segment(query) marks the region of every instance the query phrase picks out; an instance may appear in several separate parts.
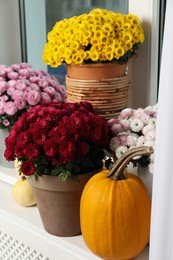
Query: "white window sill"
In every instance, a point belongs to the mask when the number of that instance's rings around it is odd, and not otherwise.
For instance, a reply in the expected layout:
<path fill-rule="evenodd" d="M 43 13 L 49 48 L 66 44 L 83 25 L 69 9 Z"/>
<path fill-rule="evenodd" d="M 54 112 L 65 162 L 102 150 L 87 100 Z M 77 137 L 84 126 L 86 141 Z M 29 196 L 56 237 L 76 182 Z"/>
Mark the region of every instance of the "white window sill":
<path fill-rule="evenodd" d="M 55 260 L 55 259 L 68 260 L 66 259 L 75 260 L 93 260 L 100 259 L 91 252 L 86 246 L 81 235 L 72 237 L 58 237 L 48 234 L 44 229 L 36 206 L 27 208 L 17 205 L 13 200 L 11 193 L 11 185 L 19 178 L 17 172 L 12 169 L 7 169 L 0 166 L 0 233 L 2 234 L 6 233 L 9 236 L 16 240 L 21 242 L 46 256 L 44 259 Z M 148 248 L 147 246 L 140 256 L 136 257 L 135 260 L 148 260 Z M 25 258 L 28 259 L 37 259 L 35 258 Z M 1 250 L 0 252 L 0 260 L 1 258 Z M 14 258 L 6 258 L 9 259 L 16 259 Z M 42 259 L 44 258 L 36 258 L 38 259 Z"/>

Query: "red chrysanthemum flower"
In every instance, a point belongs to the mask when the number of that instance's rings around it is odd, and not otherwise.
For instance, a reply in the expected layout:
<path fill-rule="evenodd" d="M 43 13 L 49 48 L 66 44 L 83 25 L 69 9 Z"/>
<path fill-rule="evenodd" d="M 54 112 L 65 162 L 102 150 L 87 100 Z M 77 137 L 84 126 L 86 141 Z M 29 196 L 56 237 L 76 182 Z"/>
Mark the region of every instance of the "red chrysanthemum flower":
<path fill-rule="evenodd" d="M 56 103 L 45 104 L 32 107 L 29 111 L 22 115 L 18 121 L 15 124 L 9 135 L 6 139 L 6 147 L 5 156 L 7 160 L 14 160 L 16 157 L 21 163 L 21 169 L 24 175 L 40 175 L 45 174 L 54 175 L 58 175 L 63 172 L 67 172 L 72 174 L 76 174 L 93 170 L 102 166 L 102 160 L 104 156 L 103 149 L 106 149 L 109 145 L 109 141 L 111 137 L 109 127 L 106 120 L 97 114 L 89 102 L 71 103 L 60 102 Z"/>
<path fill-rule="evenodd" d="M 25 161 L 27 162 L 23 162 L 21 166 L 21 170 L 24 175 L 28 176 L 33 175 L 35 171 L 35 167 L 33 163 L 30 161 Z"/>

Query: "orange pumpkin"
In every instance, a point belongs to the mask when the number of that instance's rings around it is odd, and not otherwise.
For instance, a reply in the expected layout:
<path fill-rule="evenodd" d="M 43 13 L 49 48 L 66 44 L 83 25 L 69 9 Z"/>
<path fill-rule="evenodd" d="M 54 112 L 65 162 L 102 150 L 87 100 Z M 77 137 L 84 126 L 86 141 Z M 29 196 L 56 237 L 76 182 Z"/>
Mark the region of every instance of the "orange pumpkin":
<path fill-rule="evenodd" d="M 125 153 L 116 163 L 111 172 L 108 170 L 104 170 L 92 177 L 86 185 L 83 191 L 81 199 L 80 211 L 81 229 L 84 240 L 86 244 L 93 253 L 104 259 L 125 260 L 134 258 L 143 250 L 149 241 L 150 227 L 150 221 L 151 201 L 147 190 L 142 181 L 135 175 L 124 171 L 126 165 L 134 156 L 141 155 L 146 155 L 152 153 L 152 150 L 145 147 L 139 147 Z"/>

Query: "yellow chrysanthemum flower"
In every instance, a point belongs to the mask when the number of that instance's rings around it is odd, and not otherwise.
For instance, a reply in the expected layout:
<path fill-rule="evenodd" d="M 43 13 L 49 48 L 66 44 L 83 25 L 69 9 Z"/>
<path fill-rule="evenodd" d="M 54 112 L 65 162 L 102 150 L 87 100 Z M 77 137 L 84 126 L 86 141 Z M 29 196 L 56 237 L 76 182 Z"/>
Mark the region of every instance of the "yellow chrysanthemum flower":
<path fill-rule="evenodd" d="M 131 56 L 135 54 L 135 51 L 144 40 L 144 32 L 138 17 L 132 14 L 122 14 L 98 8 L 87 14 L 83 14 L 69 18 L 56 22 L 54 26 L 47 36 L 47 43 L 45 44 L 42 57 L 45 63 L 53 67 L 61 65 L 64 61 L 68 64 L 72 63 L 77 64 L 85 63 L 85 61 L 92 60 L 93 62 L 104 61 L 113 61 L 121 63 L 126 63 Z"/>
<path fill-rule="evenodd" d="M 87 38 L 85 39 L 91 38 L 92 34 L 91 30 L 90 30 L 87 28 L 86 27 L 83 31 L 83 38 Z"/>
<path fill-rule="evenodd" d="M 114 43 L 114 38 L 113 37 L 109 37 L 111 38 L 107 39 L 107 44 L 111 45 L 112 44 Z"/>
<path fill-rule="evenodd" d="M 132 42 L 130 41 L 126 41 L 125 43 L 125 47 L 124 48 L 125 52 L 128 51 L 132 49 Z"/>
<path fill-rule="evenodd" d="M 144 34 L 142 33 L 140 33 L 140 43 L 143 43 L 144 41 Z"/>
<path fill-rule="evenodd" d="M 93 37 L 95 37 L 99 39 L 101 42 L 102 37 L 103 39 L 104 33 L 101 31 L 103 30 L 98 30 L 94 31 L 94 33 Z"/>
<path fill-rule="evenodd" d="M 107 56 L 105 51 L 103 50 L 100 54 L 100 59 L 99 57 L 100 61 L 106 61 L 107 60 Z"/>
<path fill-rule="evenodd" d="M 124 22 L 126 23 L 122 24 L 123 31 L 128 32 L 128 31 L 131 27 L 130 23 Z"/>
<path fill-rule="evenodd" d="M 117 60 L 118 59 L 124 55 L 124 50 L 120 45 L 119 47 L 115 49 L 114 56 Z"/>
<path fill-rule="evenodd" d="M 124 23 L 124 18 L 120 16 L 120 18 L 119 16 L 116 20 L 116 23 L 120 26 L 118 26 L 120 30 L 121 27 Z"/>
<path fill-rule="evenodd" d="M 103 33 L 108 39 L 111 35 L 113 37 L 115 34 L 114 29 L 115 29 L 113 25 L 106 23 L 104 25 L 103 23 L 102 30 Z"/>
<path fill-rule="evenodd" d="M 85 60 L 89 60 L 90 58 L 90 51 L 85 51 Z"/>
<path fill-rule="evenodd" d="M 112 25 L 114 20 L 113 21 L 113 17 L 111 17 L 108 15 L 107 15 L 104 20 L 105 20 L 105 23 Z"/>
<path fill-rule="evenodd" d="M 107 11 L 103 9 L 97 8 L 93 10 L 89 13 L 94 14 L 98 14 L 102 16 L 107 14 Z"/>
<path fill-rule="evenodd" d="M 125 41 L 129 42 L 132 41 L 132 37 L 133 38 L 131 34 L 127 32 L 123 32 L 122 35 L 122 41 L 127 42 Z"/>
<path fill-rule="evenodd" d="M 58 47 L 58 52 L 63 56 L 66 49 L 65 44 L 64 46 L 63 44 Z"/>
<path fill-rule="evenodd" d="M 73 41 L 71 44 L 70 48 L 74 50 L 75 51 L 79 49 L 79 42 L 77 41 Z"/>
<path fill-rule="evenodd" d="M 72 53 L 73 53 L 71 49 L 67 48 L 64 53 L 64 59 L 67 63 L 67 60 L 71 60 L 72 58 Z"/>
<path fill-rule="evenodd" d="M 72 55 L 72 63 L 75 64 L 82 64 L 83 62 L 83 55 L 81 51 L 78 52 Z"/>
<path fill-rule="evenodd" d="M 130 22 L 132 23 L 136 26 L 140 25 L 140 21 L 138 17 L 132 14 L 127 14 L 126 16 L 126 20 L 132 21 Z"/>
<path fill-rule="evenodd" d="M 115 55 L 111 52 L 106 52 L 106 60 L 110 61 L 113 60 L 114 56 Z"/>
<path fill-rule="evenodd" d="M 99 40 L 97 37 L 92 37 L 90 42 L 92 46 L 98 45 L 100 41 Z"/>
<path fill-rule="evenodd" d="M 98 52 L 100 52 L 102 48 L 102 45 L 101 44 L 97 44 L 93 47 L 91 47 L 91 51 L 93 49 L 97 51 Z"/>
<path fill-rule="evenodd" d="M 96 51 L 92 51 L 90 54 L 90 59 L 93 61 L 98 61 L 99 59 L 99 53 L 95 50 Z"/>

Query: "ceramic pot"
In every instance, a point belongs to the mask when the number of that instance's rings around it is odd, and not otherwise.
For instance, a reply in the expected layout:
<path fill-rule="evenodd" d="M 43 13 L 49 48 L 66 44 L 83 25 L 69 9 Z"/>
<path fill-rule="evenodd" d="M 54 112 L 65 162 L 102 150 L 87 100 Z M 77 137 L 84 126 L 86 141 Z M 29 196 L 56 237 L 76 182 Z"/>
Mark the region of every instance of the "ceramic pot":
<path fill-rule="evenodd" d="M 88 101 L 91 102 L 94 108 L 99 115 L 104 117 L 107 119 L 118 117 L 120 111 L 127 107 L 128 101 L 128 95 L 130 83 L 129 82 L 128 76 L 126 73 L 126 65 L 123 65 L 111 63 L 104 63 L 102 64 L 95 64 L 73 65 L 67 65 L 66 87 L 67 101 L 72 102 Z"/>
<path fill-rule="evenodd" d="M 81 234 L 80 223 L 80 200 L 83 189 L 87 181 L 98 171 L 94 171 L 94 172 L 78 175 L 79 182 L 74 180 L 70 179 L 63 181 L 57 176 L 50 176 L 46 175 L 36 178 L 34 177 L 28 178 L 28 181 L 32 187 L 35 197 L 40 216 L 44 227 L 47 232 L 53 235 L 66 237 L 69 236 L 73 236 Z"/>
<path fill-rule="evenodd" d="M 9 133 L 8 129 L 0 129 L 0 166 L 8 168 L 14 168 L 14 162 L 9 161 L 11 162 L 9 162 L 5 159 L 4 154 L 4 152 L 6 148 L 5 143 L 5 139 L 9 134 Z"/>

